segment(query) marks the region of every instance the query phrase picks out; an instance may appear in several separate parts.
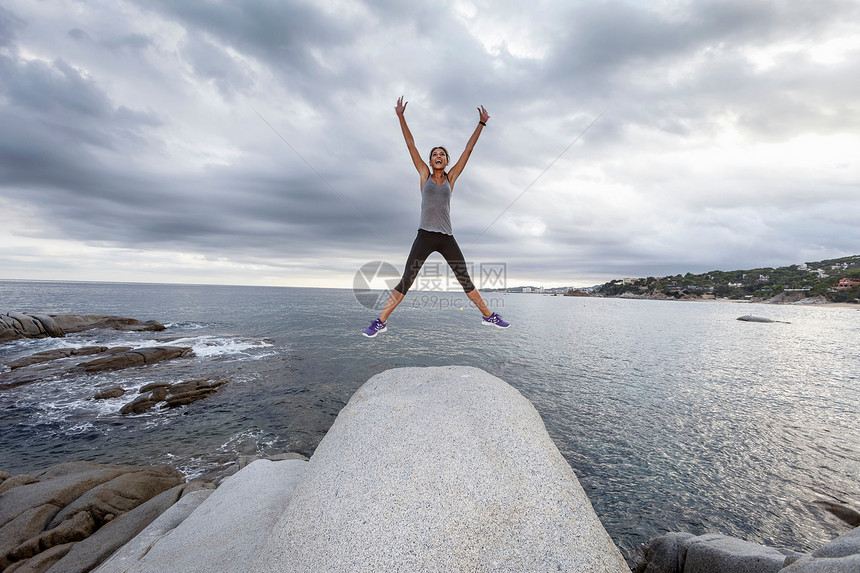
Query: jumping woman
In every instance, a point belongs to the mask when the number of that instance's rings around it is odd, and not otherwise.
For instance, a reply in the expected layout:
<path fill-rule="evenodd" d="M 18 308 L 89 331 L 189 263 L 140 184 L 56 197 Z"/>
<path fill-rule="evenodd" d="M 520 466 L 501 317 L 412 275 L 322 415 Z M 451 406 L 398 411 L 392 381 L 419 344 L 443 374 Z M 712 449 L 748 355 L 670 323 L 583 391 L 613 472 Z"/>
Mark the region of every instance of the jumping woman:
<path fill-rule="evenodd" d="M 450 220 L 450 200 L 455 182 L 462 172 L 489 116 L 482 105 L 479 109 L 479 122 L 458 161 L 446 172 L 449 161 L 448 154 L 444 147 L 436 147 L 431 150 L 429 158 L 430 167 L 423 161 L 416 147 L 404 116 L 406 105 L 401 95 L 395 108 L 406 144 L 415 167 L 419 173 L 422 199 L 419 229 L 407 260 L 402 278 L 391 294 L 380 316 L 362 333 L 369 338 L 387 330 L 386 322 L 389 316 L 402 300 L 414 281 L 428 256 L 434 252 L 439 252 L 446 260 L 467 296 L 483 314 L 483 323 L 501 328 L 510 327 L 498 314 L 491 312 L 470 279 L 463 254 L 454 237 Z"/>

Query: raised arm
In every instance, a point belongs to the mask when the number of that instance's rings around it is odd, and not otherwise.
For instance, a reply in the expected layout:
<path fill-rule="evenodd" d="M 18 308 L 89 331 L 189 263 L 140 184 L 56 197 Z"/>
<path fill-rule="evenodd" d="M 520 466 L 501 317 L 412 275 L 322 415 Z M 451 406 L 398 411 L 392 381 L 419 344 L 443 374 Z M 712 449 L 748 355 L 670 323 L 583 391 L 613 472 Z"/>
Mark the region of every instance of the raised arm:
<path fill-rule="evenodd" d="M 450 169 L 448 173 L 449 180 L 452 190 L 456 180 L 463 170 L 480 135 L 482 130 L 490 116 L 484 106 L 478 107 L 479 115 L 479 122 L 467 143 L 465 150 L 457 161 Z"/>
<path fill-rule="evenodd" d="M 421 157 L 415 145 L 413 137 L 407 125 L 404 114 L 407 103 L 403 101 L 403 95 L 398 100 L 395 110 L 399 119 L 401 129 L 414 165 L 421 177 L 422 186 L 430 174 L 430 169 Z"/>

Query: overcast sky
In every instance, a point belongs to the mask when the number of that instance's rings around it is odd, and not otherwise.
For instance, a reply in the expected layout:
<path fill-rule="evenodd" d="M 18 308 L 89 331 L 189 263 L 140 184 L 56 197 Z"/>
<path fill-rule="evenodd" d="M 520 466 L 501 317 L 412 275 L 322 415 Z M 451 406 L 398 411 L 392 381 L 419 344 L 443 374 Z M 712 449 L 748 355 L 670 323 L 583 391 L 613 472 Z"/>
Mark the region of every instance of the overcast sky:
<path fill-rule="evenodd" d="M 401 269 L 416 232 L 420 209 L 419 181 L 402 138 L 393 108 L 399 95 L 409 100 L 406 116 L 422 155 L 442 144 L 457 158 L 478 121 L 478 104 L 492 115 L 451 198 L 454 234 L 473 263 L 504 262 L 512 284 L 588 286 L 616 278 L 784 265 L 860 253 L 860 2 L 827 0 L 432 2 L 233 1 L 229 2 L 6 0 L 0 6 L 0 278 L 129 281 L 350 287 L 357 269 L 367 261 L 384 260 Z"/>

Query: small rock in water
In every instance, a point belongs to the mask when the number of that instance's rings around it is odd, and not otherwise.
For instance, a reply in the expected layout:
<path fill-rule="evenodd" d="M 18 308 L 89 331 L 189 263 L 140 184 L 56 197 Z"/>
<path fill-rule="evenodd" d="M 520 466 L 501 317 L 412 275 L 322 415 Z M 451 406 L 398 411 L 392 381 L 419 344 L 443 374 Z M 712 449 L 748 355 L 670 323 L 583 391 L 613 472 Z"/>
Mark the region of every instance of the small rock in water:
<path fill-rule="evenodd" d="M 173 408 L 189 404 L 212 395 L 216 392 L 219 387 L 229 382 L 229 379 L 219 380 L 204 380 L 183 381 L 175 384 L 154 383 L 143 387 L 140 395 L 131 402 L 122 407 L 120 411 L 121 414 L 139 414 L 163 402 L 159 409 Z M 148 386 L 151 390 L 143 392 Z"/>
<path fill-rule="evenodd" d="M 126 390 L 119 386 L 115 386 L 106 389 L 96 394 L 93 398 L 97 400 L 115 398 L 122 396 Z"/>
<path fill-rule="evenodd" d="M 189 356 L 194 356 L 191 347 L 182 347 L 162 346 L 158 347 L 139 348 L 122 352 L 106 357 L 93 360 L 79 365 L 88 373 L 100 372 L 108 370 L 117 370 L 137 366 L 152 364 L 160 361 Z"/>
<path fill-rule="evenodd" d="M 775 321 L 768 318 L 756 316 L 751 315 L 745 315 L 737 318 L 737 320 L 749 322 L 753 322 L 770 323 Z"/>
<path fill-rule="evenodd" d="M 165 388 L 170 386 L 170 383 L 166 382 L 156 382 L 147 384 L 140 388 L 139 393 L 145 393 L 153 390 L 157 388 Z"/>
<path fill-rule="evenodd" d="M 854 527 L 860 527 L 860 512 L 844 504 L 823 500 L 817 500 L 812 503 L 822 506 L 822 507 L 846 523 Z"/>
<path fill-rule="evenodd" d="M 790 324 L 790 322 L 784 321 L 774 320 L 764 317 L 756 316 L 749 314 L 751 315 L 745 315 L 737 318 L 737 320 L 742 321 L 750 322 L 769 323 L 779 323 Z"/>

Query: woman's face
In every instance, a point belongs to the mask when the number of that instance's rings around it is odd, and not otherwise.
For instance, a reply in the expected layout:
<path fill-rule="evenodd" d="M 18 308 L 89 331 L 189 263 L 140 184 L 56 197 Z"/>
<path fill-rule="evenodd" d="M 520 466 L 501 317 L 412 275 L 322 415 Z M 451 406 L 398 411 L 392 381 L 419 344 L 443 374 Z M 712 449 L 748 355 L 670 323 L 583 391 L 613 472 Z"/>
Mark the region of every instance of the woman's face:
<path fill-rule="evenodd" d="M 445 169 L 448 163 L 448 157 L 446 152 L 442 147 L 438 147 L 433 149 L 430 156 L 430 165 L 431 169 Z"/>

